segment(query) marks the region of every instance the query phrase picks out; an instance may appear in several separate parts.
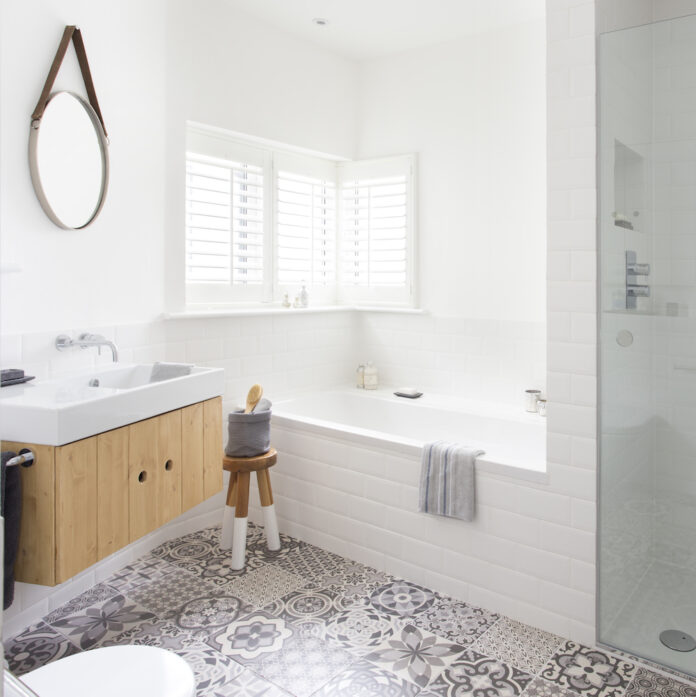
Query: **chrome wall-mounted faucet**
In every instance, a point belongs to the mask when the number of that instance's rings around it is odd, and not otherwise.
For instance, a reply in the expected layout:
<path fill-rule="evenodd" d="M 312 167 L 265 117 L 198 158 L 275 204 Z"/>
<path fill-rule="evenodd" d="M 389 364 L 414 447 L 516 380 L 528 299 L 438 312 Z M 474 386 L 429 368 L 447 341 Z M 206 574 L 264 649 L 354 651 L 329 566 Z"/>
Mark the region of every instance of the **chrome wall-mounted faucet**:
<path fill-rule="evenodd" d="M 106 346 L 111 350 L 113 363 L 118 361 L 118 349 L 115 343 L 98 334 L 83 333 L 75 340 L 64 334 L 58 336 L 55 341 L 55 347 L 59 350 L 64 350 L 69 348 L 78 347 L 84 349 L 91 347 L 97 347 L 99 355 L 101 354 L 101 347 Z"/>
<path fill-rule="evenodd" d="M 633 251 L 627 250 L 625 254 L 626 260 L 626 272 L 625 276 L 626 280 L 626 309 L 637 309 L 637 297 L 650 297 L 650 285 L 637 283 L 639 276 L 648 276 L 650 273 L 650 264 L 644 263 L 637 263 L 637 254 Z"/>

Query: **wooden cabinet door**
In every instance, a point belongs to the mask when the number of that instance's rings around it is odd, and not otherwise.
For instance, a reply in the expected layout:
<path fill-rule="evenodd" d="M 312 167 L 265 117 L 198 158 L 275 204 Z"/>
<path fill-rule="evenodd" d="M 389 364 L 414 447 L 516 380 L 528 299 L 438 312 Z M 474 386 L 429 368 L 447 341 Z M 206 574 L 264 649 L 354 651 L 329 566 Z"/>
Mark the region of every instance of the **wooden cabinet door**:
<path fill-rule="evenodd" d="M 204 410 L 204 433 L 203 464 L 204 498 L 208 498 L 219 492 L 223 487 L 222 468 L 223 447 L 222 442 L 222 400 L 220 396 L 203 402 Z"/>
<path fill-rule="evenodd" d="M 98 501 L 97 524 L 98 559 L 102 559 L 127 545 L 130 541 L 129 524 L 129 474 L 128 461 L 129 453 L 128 426 L 102 433 L 97 436 L 97 493 Z"/>
<path fill-rule="evenodd" d="M 128 427 L 129 447 L 129 523 L 130 541 L 134 541 L 164 524 L 181 513 L 181 409 L 133 424 Z"/>
<path fill-rule="evenodd" d="M 55 583 L 61 583 L 97 562 L 97 436 L 55 448 L 55 528 L 56 562 Z"/>
<path fill-rule="evenodd" d="M 160 506 L 157 519 L 158 527 L 178 516 L 182 513 L 182 413 L 180 409 L 156 417 L 157 427 L 157 468 Z"/>
<path fill-rule="evenodd" d="M 181 410 L 182 416 L 182 511 L 188 510 L 205 500 L 204 485 L 204 403 L 196 403 Z"/>

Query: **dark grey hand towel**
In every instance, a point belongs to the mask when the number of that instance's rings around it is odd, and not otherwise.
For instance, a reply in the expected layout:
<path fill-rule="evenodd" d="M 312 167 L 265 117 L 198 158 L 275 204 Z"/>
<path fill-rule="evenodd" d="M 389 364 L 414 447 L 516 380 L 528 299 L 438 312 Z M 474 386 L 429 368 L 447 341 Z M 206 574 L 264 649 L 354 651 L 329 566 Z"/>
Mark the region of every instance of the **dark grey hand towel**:
<path fill-rule="evenodd" d="M 0 513 L 4 518 L 4 601 L 3 608 L 7 609 L 12 603 L 14 598 L 14 585 L 15 581 L 14 568 L 18 549 L 22 503 L 21 492 L 21 475 L 19 466 L 6 467 L 6 462 L 17 454 L 7 451 L 0 454 Z"/>

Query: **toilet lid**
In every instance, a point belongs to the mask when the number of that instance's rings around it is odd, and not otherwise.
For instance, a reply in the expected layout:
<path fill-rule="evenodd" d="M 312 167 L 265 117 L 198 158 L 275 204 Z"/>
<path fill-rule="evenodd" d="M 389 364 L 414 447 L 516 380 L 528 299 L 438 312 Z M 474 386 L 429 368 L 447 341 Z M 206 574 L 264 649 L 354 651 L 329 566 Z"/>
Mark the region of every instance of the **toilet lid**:
<path fill-rule="evenodd" d="M 195 683 L 193 672 L 184 659 L 174 653 L 160 648 L 147 646 L 119 646 L 90 650 L 61 659 L 33 671 L 20 679 L 41 697 L 156 697 L 194 697 Z"/>

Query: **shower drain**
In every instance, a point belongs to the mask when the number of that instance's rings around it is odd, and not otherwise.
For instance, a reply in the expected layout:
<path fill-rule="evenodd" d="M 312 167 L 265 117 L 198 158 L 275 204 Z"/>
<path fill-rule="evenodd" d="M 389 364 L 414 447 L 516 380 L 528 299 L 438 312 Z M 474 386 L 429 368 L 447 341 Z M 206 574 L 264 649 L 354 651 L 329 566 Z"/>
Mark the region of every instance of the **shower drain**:
<path fill-rule="evenodd" d="M 696 649 L 696 641 L 691 635 L 679 630 L 670 629 L 660 633 L 659 638 L 662 643 L 670 649 L 681 652 L 689 652 Z"/>

